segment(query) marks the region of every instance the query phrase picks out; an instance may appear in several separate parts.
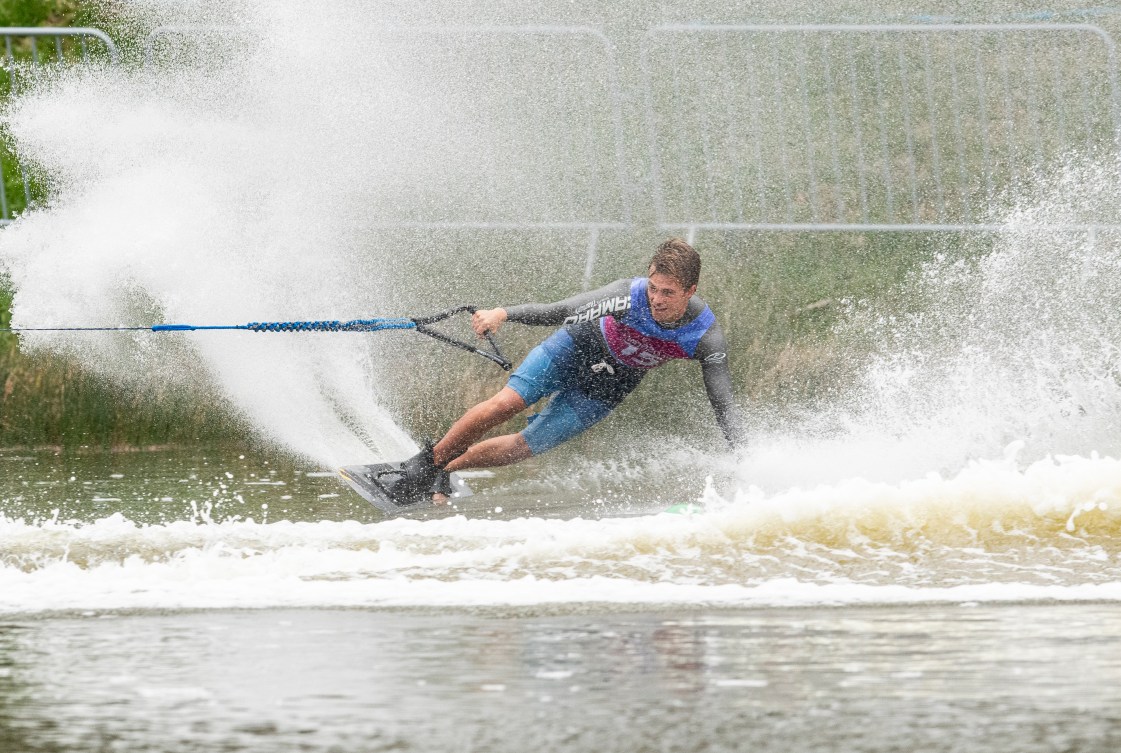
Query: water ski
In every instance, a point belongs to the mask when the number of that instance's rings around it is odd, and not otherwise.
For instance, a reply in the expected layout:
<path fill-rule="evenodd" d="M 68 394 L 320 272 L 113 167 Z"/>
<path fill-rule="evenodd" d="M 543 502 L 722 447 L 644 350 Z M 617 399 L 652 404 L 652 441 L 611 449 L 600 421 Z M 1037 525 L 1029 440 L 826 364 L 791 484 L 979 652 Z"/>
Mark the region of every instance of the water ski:
<path fill-rule="evenodd" d="M 420 510 L 435 508 L 430 494 L 407 500 L 395 500 L 387 491 L 382 479 L 388 481 L 400 475 L 402 464 L 398 462 L 367 465 L 348 466 L 339 469 L 340 476 L 361 496 L 376 507 L 390 515 L 398 515 Z M 472 496 L 472 492 L 464 480 L 454 473 L 450 477 L 453 500 Z"/>

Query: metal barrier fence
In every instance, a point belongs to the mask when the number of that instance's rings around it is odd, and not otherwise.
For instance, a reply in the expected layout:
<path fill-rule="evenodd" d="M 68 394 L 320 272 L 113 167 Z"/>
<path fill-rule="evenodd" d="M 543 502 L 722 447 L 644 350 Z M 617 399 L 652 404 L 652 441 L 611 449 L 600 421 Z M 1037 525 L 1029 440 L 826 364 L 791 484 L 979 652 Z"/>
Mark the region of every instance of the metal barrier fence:
<path fill-rule="evenodd" d="M 372 32 L 395 60 L 425 83 L 425 95 L 449 104 L 456 115 L 449 122 L 452 141 L 439 146 L 457 168 L 458 178 L 448 184 L 419 186 L 408 204 L 421 210 L 382 215 L 373 225 L 390 228 L 573 231 L 586 234 L 585 286 L 591 281 L 601 231 L 632 227 L 633 218 L 626 178 L 623 96 L 612 43 L 600 31 L 585 27 L 549 26 L 479 26 L 456 28 L 415 27 L 404 29 L 379 29 Z"/>
<path fill-rule="evenodd" d="M 44 74 L 49 66 L 85 64 L 98 60 L 113 64 L 119 62 L 118 48 L 104 32 L 91 28 L 47 28 L 3 27 L 0 31 L 4 43 L 3 63 L 0 67 L 0 98 L 20 92 L 29 80 L 34 81 Z M 27 169 L 9 150 L 5 144 L 0 146 L 0 226 L 10 223 L 14 215 L 31 205 L 37 192 L 35 182 Z"/>
<path fill-rule="evenodd" d="M 642 54 L 646 83 L 646 112 L 657 220 L 661 228 L 694 234 L 699 230 L 985 230 L 994 228 L 986 212 L 1006 192 L 1015 191 L 1071 155 L 1115 155 L 1121 145 L 1121 105 L 1113 40 L 1100 28 L 1083 24 L 929 25 L 668 25 L 649 30 Z"/>
<path fill-rule="evenodd" d="M 614 45 L 600 30 L 573 26 L 501 26 L 385 28 L 362 31 L 452 112 L 448 142 L 435 147 L 456 156 L 458 178 L 421 184 L 400 200 L 376 208 L 375 226 L 384 228 L 575 231 L 587 234 L 586 280 L 591 278 L 600 231 L 634 227 L 625 150 L 627 142 L 648 150 L 651 169 L 650 199 L 658 228 L 694 235 L 700 230 L 997 230 L 988 209 L 1073 155 L 1091 157 L 1121 154 L 1121 103 L 1114 41 L 1103 29 L 1087 24 L 1024 24 L 764 25 L 667 25 L 649 29 L 638 55 L 645 78 L 638 121 L 645 123 L 645 134 L 624 131 L 624 102 Z M 5 29 L 7 94 L 43 65 L 119 58 L 111 39 L 96 29 Z M 240 51 L 253 42 L 251 31 L 221 27 L 162 27 L 152 31 L 144 50 L 146 66 L 173 60 L 187 47 Z M 0 224 L 33 200 L 33 182 L 1 151 L 5 180 L 0 185 Z M 1072 227 L 1117 226 L 1111 218 Z M 222 36 L 245 38 L 223 47 Z M 9 206 L 8 194 L 23 194 Z"/>

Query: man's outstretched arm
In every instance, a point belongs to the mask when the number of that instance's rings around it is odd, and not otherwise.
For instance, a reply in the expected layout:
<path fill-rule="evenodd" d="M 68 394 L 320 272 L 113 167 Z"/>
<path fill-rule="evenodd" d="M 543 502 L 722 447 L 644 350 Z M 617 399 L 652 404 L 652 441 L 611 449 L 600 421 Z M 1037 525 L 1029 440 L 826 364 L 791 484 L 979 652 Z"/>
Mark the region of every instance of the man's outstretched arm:
<path fill-rule="evenodd" d="M 629 305 L 631 279 L 620 279 L 596 290 L 580 293 L 555 303 L 543 304 L 533 303 L 479 311 L 473 316 L 472 325 L 477 334 L 496 331 L 506 320 L 528 325 L 539 325 L 558 326 L 575 317 L 599 318 L 608 314 L 625 311 Z"/>

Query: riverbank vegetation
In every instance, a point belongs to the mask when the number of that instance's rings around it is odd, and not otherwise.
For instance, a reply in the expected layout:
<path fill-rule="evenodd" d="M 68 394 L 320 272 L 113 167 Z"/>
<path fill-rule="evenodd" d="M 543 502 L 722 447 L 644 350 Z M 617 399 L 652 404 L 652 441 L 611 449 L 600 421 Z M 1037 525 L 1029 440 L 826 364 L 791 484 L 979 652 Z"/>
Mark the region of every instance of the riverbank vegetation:
<path fill-rule="evenodd" d="M 73 447 L 132 448 L 175 443 L 229 440 L 243 430 L 219 410 L 193 396 L 173 393 L 126 391 L 114 386 L 65 357 L 42 352 L 24 353 L 15 334 L 0 333 L 0 447 Z M 0 0 L 0 27 L 105 26 L 109 20 L 103 8 L 71 0 Z M 17 212 L 22 209 L 23 186 L 18 171 L 5 170 L 5 186 Z M 10 327 L 11 290 L 9 281 L 0 275 L 0 327 Z M 2 156 L 5 164 L 10 164 L 11 156 L 6 150 Z M 17 38 L 14 55 L 21 55 Z"/>
<path fill-rule="evenodd" d="M 21 351 L 16 334 L 4 333 L 0 335 L 0 447 L 92 447 L 117 449 L 200 442 L 230 441 L 244 435 L 244 428 L 209 397 L 168 389 L 123 389 L 88 371 L 71 359 L 50 353 Z M 6 286 L 0 286 L 0 326 L 8 327 L 10 323 L 10 292 Z"/>
<path fill-rule="evenodd" d="M 908 306 L 905 281 L 933 254 L 962 248 L 960 235 L 929 233 L 821 233 L 706 232 L 695 240 L 706 261 L 700 292 L 712 306 L 729 338 L 736 390 L 745 405 L 810 406 L 851 382 L 858 370 L 861 353 L 842 347 L 838 332 L 850 301 L 880 301 L 899 312 Z M 0 446 L 139 446 L 245 438 L 245 430 L 215 397 L 180 390 L 115 386 L 62 354 L 22 351 L 15 335 L 0 334 Z M 585 237 L 549 231 L 496 240 L 489 236 L 406 240 L 397 246 L 404 272 L 380 269 L 378 280 L 396 280 L 391 310 L 355 312 L 354 316 L 425 312 L 442 296 L 481 305 L 555 300 L 577 291 L 583 282 Z M 469 404 L 493 391 L 505 377 L 490 365 L 419 339 L 402 338 L 393 359 L 409 367 L 384 369 L 385 393 L 398 396 L 394 410 L 415 435 L 435 434 Z M 603 233 L 591 284 L 639 274 L 662 233 L 654 232 L 646 181 L 649 169 L 637 104 L 624 114 L 628 143 L 628 190 L 636 195 L 636 230 Z M 642 413 L 651 426 L 684 431 L 711 422 L 695 364 L 659 369 L 625 410 Z M 90 7 L 74 0 L 0 0 L 0 26 L 87 25 L 107 29 L 116 40 L 108 4 Z M 502 334 L 512 357 L 521 356 L 547 333 L 539 329 L 508 327 Z M 698 166 L 708 159 L 697 137 L 695 152 L 679 155 L 685 180 L 704 181 Z M 11 289 L 0 277 L 0 322 L 7 326 Z M 634 64 L 620 66 L 629 87 L 638 91 Z M 665 408 L 658 394 L 686 395 Z M 371 247 L 392 247 L 385 237 L 370 237 Z M 790 148 L 802 148 L 803 134 L 794 134 Z M 845 196 L 845 206 L 859 206 L 858 196 Z M 841 186 L 825 186 L 828 195 L 840 195 Z M 727 213 L 721 194 L 712 205 Z M 416 259 L 425 259 L 425 271 L 417 273 Z M 928 172 L 921 159 L 916 171 Z"/>

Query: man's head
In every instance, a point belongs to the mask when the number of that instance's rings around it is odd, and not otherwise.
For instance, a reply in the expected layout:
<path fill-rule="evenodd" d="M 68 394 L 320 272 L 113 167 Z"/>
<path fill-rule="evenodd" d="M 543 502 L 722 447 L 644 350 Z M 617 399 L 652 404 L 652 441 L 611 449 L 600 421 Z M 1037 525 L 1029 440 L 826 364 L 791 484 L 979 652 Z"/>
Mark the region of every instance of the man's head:
<path fill-rule="evenodd" d="M 648 272 L 649 280 L 647 291 L 652 314 L 658 323 L 671 323 L 680 319 L 685 313 L 689 300 L 696 291 L 701 267 L 700 257 L 690 244 L 680 238 L 670 238 L 657 249 L 650 263 Z"/>

